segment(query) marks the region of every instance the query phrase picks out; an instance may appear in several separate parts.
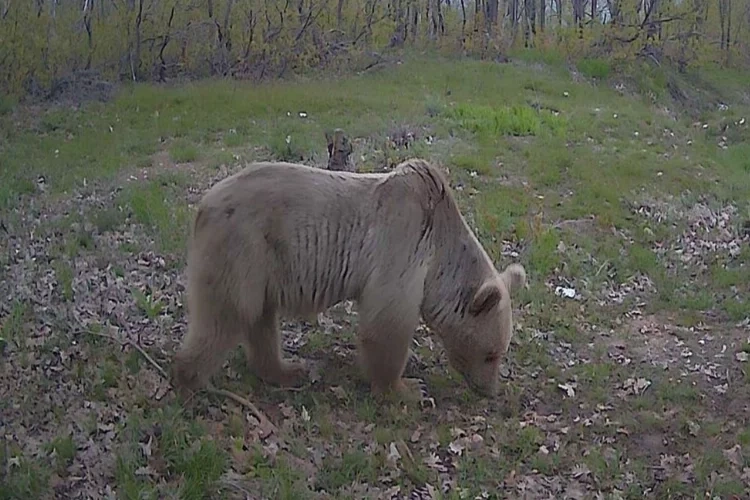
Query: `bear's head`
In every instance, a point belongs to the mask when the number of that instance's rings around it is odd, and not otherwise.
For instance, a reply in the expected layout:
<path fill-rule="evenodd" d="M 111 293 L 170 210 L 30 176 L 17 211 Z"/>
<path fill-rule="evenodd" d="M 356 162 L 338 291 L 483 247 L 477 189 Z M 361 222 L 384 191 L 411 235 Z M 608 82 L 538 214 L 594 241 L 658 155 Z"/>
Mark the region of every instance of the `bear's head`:
<path fill-rule="evenodd" d="M 495 396 L 499 389 L 499 375 L 500 363 L 508 350 L 513 332 L 511 294 L 526 285 L 526 272 L 521 264 L 511 264 L 502 271 L 487 279 L 478 288 L 469 302 L 464 320 L 460 326 L 460 331 L 446 332 L 441 336 L 451 365 L 459 372 L 474 391 L 483 396 Z"/>

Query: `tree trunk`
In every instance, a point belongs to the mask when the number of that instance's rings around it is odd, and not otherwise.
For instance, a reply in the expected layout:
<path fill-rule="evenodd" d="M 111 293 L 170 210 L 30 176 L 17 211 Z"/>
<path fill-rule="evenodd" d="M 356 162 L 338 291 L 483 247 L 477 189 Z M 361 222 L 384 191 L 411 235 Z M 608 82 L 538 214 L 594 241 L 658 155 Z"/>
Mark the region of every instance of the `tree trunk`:
<path fill-rule="evenodd" d="M 726 15 L 727 19 L 726 38 L 725 46 L 727 53 L 727 62 L 729 62 L 730 54 L 731 30 L 732 8 L 732 4 L 731 0 L 727 0 L 727 8 Z"/>
<path fill-rule="evenodd" d="M 482 0 L 475 0 L 474 5 L 475 5 L 474 20 L 474 24 L 473 31 L 476 33 L 480 32 L 479 31 L 480 12 L 482 8 L 481 1 Z"/>
<path fill-rule="evenodd" d="M 518 25 L 518 15 L 519 3 L 518 5 L 519 0 L 510 0 L 509 10 L 509 14 L 511 22 L 511 26 L 512 38 L 515 43 L 517 33 Z"/>
<path fill-rule="evenodd" d="M 445 31 L 445 26 L 444 17 L 441 5 L 442 0 L 437 0 L 437 10 L 438 20 L 439 34 L 444 37 Z"/>
<path fill-rule="evenodd" d="M 546 0 L 540 0 L 539 23 L 539 28 L 541 32 L 543 32 L 545 28 L 546 20 Z"/>
<path fill-rule="evenodd" d="M 485 32 L 489 34 L 493 32 L 494 27 L 497 23 L 499 15 L 499 0 L 485 0 L 484 5 Z"/>
<path fill-rule="evenodd" d="M 719 16 L 721 32 L 720 44 L 721 50 L 725 50 L 726 22 L 726 0 L 720 0 L 718 5 L 719 9 Z"/>
<path fill-rule="evenodd" d="M 467 21 L 466 14 L 465 0 L 459 0 L 461 1 L 460 6 L 461 4 L 462 20 L 461 37 L 462 45 L 465 41 L 465 30 Z"/>
<path fill-rule="evenodd" d="M 342 29 L 343 21 L 343 12 L 345 0 L 338 0 L 337 5 L 336 13 L 337 19 L 337 29 L 340 30 Z"/>
<path fill-rule="evenodd" d="M 526 48 L 528 48 L 530 43 L 530 5 L 534 0 L 524 0 L 523 10 L 523 14 L 522 18 L 523 22 L 524 46 Z"/>

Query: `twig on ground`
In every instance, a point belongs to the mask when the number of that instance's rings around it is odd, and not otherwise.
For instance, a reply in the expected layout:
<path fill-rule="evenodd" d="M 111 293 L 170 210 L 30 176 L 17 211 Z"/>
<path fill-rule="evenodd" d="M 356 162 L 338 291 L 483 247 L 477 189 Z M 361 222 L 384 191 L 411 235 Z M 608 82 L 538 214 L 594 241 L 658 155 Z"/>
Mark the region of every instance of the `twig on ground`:
<path fill-rule="evenodd" d="M 252 498 L 252 493 L 244 487 L 244 482 L 242 478 L 239 474 L 231 470 L 220 477 L 220 483 L 226 487 L 230 487 L 236 490 L 241 493 L 245 494 L 245 498 Z"/>
<path fill-rule="evenodd" d="M 230 391 L 223 389 L 219 389 L 211 385 L 205 389 L 208 393 L 226 397 L 243 406 L 251 412 L 259 420 L 261 428 L 274 432 L 278 431 L 276 427 L 257 406 L 248 400 Z M 138 343 L 126 338 L 122 339 L 110 334 L 87 330 L 84 332 L 97 336 L 109 339 L 116 342 L 133 347 L 153 366 L 166 381 L 171 382 L 171 378 L 168 374 Z"/>
<path fill-rule="evenodd" d="M 298 387 L 272 387 L 268 388 L 268 391 L 273 393 L 286 392 L 303 392 L 308 390 L 312 385 L 311 383 L 306 383 L 305 385 Z"/>
<path fill-rule="evenodd" d="M 127 338 L 121 339 L 115 336 L 109 334 L 87 330 L 86 333 L 110 339 L 123 345 L 128 345 L 134 348 L 156 369 L 165 380 L 169 381 L 170 378 L 166 370 L 159 365 L 141 346 Z"/>
<path fill-rule="evenodd" d="M 239 404 L 247 409 L 259 420 L 261 428 L 270 430 L 276 433 L 277 429 L 276 427 L 258 407 L 248 400 L 230 391 L 223 389 L 219 389 L 211 385 L 206 388 L 206 392 L 228 398 Z"/>

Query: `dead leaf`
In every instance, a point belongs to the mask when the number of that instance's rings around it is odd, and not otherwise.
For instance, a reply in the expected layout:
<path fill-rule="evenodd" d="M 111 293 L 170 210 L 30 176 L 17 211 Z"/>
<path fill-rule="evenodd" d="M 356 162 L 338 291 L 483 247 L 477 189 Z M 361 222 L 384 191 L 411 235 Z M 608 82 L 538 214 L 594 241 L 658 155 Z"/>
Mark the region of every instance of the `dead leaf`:
<path fill-rule="evenodd" d="M 348 396 L 344 388 L 340 386 L 334 386 L 330 388 L 331 392 L 340 400 L 344 400 L 348 399 Z"/>
<path fill-rule="evenodd" d="M 449 450 L 453 453 L 459 456 L 461 456 L 465 448 L 463 444 L 459 442 L 461 440 L 455 440 L 449 444 Z"/>
<path fill-rule="evenodd" d="M 149 436 L 148 442 L 146 443 L 139 443 L 139 445 L 143 453 L 146 458 L 150 458 L 152 454 L 152 450 L 151 448 L 153 437 L 153 436 Z"/>
<path fill-rule="evenodd" d="M 295 412 L 294 408 L 284 403 L 280 403 L 279 406 L 281 414 L 286 418 L 289 419 L 293 418 L 295 416 Z"/>
<path fill-rule="evenodd" d="M 393 467 L 396 467 L 398 462 L 401 458 L 401 455 L 398 450 L 395 442 L 391 442 L 389 446 L 389 450 L 386 459 L 389 464 Z"/>
<path fill-rule="evenodd" d="M 577 479 L 587 477 L 591 472 L 589 468 L 588 468 L 586 464 L 578 464 L 573 467 L 571 472 L 572 476 Z"/>
<path fill-rule="evenodd" d="M 723 450 L 723 454 L 726 459 L 734 466 L 738 468 L 742 467 L 744 463 L 741 446 L 739 444 L 735 444 L 734 446 L 728 449 Z"/>
<path fill-rule="evenodd" d="M 114 425 L 113 423 L 110 423 L 106 424 L 97 424 L 98 431 L 99 430 L 103 432 L 108 432 L 113 430 L 114 429 Z"/>
<path fill-rule="evenodd" d="M 481 435 L 477 434 L 473 434 L 470 439 L 471 448 L 476 449 L 482 446 L 484 439 Z"/>
<path fill-rule="evenodd" d="M 421 433 L 420 429 L 418 429 L 414 431 L 411 436 L 410 439 L 411 442 L 414 443 L 418 442 L 421 436 Z"/>
<path fill-rule="evenodd" d="M 134 472 L 136 476 L 155 476 L 158 474 L 149 466 L 144 466 L 146 467 L 141 467 L 135 470 L 135 472 Z"/>
<path fill-rule="evenodd" d="M 698 436 L 699 433 L 701 429 L 701 426 L 697 423 L 693 421 L 689 421 L 687 422 L 689 433 L 693 436 Z"/>
<path fill-rule="evenodd" d="M 432 452 L 423 458 L 423 463 L 427 466 L 439 472 L 443 473 L 448 471 L 447 467 L 444 466 L 439 456 L 436 453 Z"/>
<path fill-rule="evenodd" d="M 565 499 L 576 500 L 582 500 L 588 498 L 586 494 L 585 488 L 579 483 L 570 483 L 566 488 L 564 496 Z"/>
<path fill-rule="evenodd" d="M 575 396 L 575 389 L 577 384 L 574 382 L 570 382 L 572 383 L 558 384 L 558 388 L 559 388 L 564 391 L 569 398 L 574 398 Z"/>
<path fill-rule="evenodd" d="M 459 437 L 466 436 L 466 432 L 462 429 L 458 427 L 453 427 L 449 430 L 451 435 L 454 439 Z"/>

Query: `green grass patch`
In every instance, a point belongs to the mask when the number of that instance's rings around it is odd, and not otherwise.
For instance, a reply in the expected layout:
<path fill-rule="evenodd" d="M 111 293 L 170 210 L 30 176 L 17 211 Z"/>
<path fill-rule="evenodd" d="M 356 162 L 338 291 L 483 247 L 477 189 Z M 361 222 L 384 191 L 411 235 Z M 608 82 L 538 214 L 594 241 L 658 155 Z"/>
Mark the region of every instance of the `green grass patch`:
<path fill-rule="evenodd" d="M 610 62 L 606 60 L 597 58 L 581 58 L 576 65 L 578 70 L 586 77 L 601 80 L 605 80 L 610 74 L 612 70 Z"/>
<path fill-rule="evenodd" d="M 478 229 L 484 242 L 491 241 L 491 237 L 496 235 L 509 236 L 514 232 L 521 223 L 520 219 L 529 212 L 530 200 L 526 193 L 513 187 L 498 186 L 494 189 L 481 191 L 475 201 L 474 210 L 476 214 Z"/>
<path fill-rule="evenodd" d="M 72 462 L 76 454 L 77 448 L 75 443 L 70 435 L 56 437 L 53 441 L 45 446 L 45 450 L 48 454 L 53 455 L 58 474 L 65 475 L 65 470 Z"/>
<path fill-rule="evenodd" d="M 218 489 L 218 480 L 228 467 L 228 455 L 220 442 L 205 434 L 205 429 L 189 416 L 183 415 L 180 406 L 167 406 L 146 413 L 137 408 L 130 414 L 121 435 L 117 453 L 115 476 L 118 487 L 129 498 L 150 498 L 158 491 L 165 492 L 152 476 L 136 474 L 139 469 L 147 466 L 158 467 L 160 472 L 169 482 L 168 491 L 180 498 L 199 499 L 213 494 Z M 149 458 L 142 451 L 145 443 L 153 453 Z M 152 431 L 157 427 L 162 431 L 157 434 Z"/>
<path fill-rule="evenodd" d="M 33 498 L 41 498 L 50 493 L 49 484 L 50 471 L 41 464 L 23 457 L 13 456 L 2 456 L 3 460 L 0 463 L 5 470 L 0 475 L 0 499 L 5 500 Z"/>
<path fill-rule="evenodd" d="M 248 462 L 248 471 L 245 476 L 259 483 L 259 493 L 265 496 L 287 500 L 291 500 L 308 496 L 310 492 L 306 485 L 306 479 L 301 471 L 295 468 L 282 457 L 272 461 L 264 455 L 259 446 L 255 446 Z"/>
<path fill-rule="evenodd" d="M 529 106 L 516 105 L 496 107 L 466 103 L 460 103 L 445 111 L 446 118 L 453 121 L 460 127 L 478 136 L 484 140 L 496 138 L 502 136 L 531 136 L 538 135 L 544 126 L 554 133 L 563 133 L 565 129 L 565 120 L 550 113 L 538 111 Z"/>
<path fill-rule="evenodd" d="M 372 482 L 377 478 L 378 468 L 373 456 L 361 450 L 353 450 L 344 453 L 340 459 L 331 458 L 324 461 L 323 465 L 316 479 L 316 489 L 320 489 L 330 493 L 334 493 L 340 488 L 356 481 L 361 482 Z"/>
<path fill-rule="evenodd" d="M 2 325 L 0 328 L 0 337 L 6 342 L 13 342 L 21 349 L 25 348 L 27 337 L 27 332 L 25 328 L 26 322 L 31 311 L 25 302 L 17 300 L 12 303 L 10 310 L 10 314 L 3 318 Z"/>
<path fill-rule="evenodd" d="M 144 225 L 154 237 L 158 246 L 162 251 L 180 254 L 184 252 L 184 247 L 191 220 L 191 214 L 183 197 L 184 179 L 178 175 L 163 175 L 158 178 L 144 183 L 131 183 L 123 192 L 120 198 L 120 203 L 129 207 L 133 222 Z"/>
<path fill-rule="evenodd" d="M 176 163 L 185 163 L 192 162 L 198 159 L 199 155 L 199 149 L 196 144 L 186 139 L 176 139 L 169 149 L 169 154 L 171 159 Z"/>

